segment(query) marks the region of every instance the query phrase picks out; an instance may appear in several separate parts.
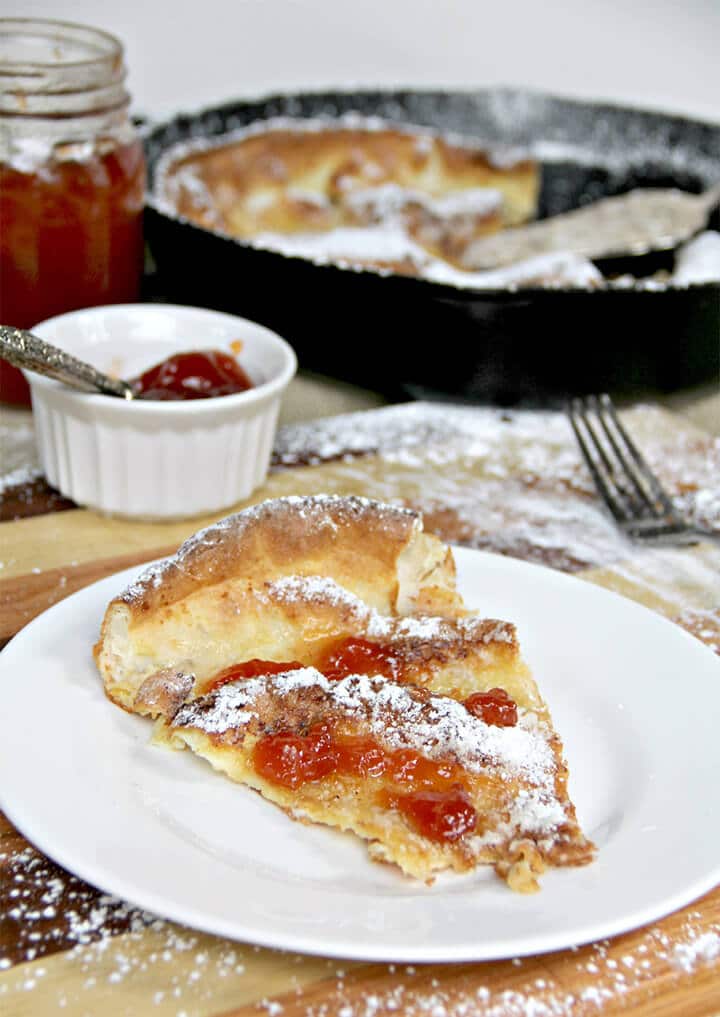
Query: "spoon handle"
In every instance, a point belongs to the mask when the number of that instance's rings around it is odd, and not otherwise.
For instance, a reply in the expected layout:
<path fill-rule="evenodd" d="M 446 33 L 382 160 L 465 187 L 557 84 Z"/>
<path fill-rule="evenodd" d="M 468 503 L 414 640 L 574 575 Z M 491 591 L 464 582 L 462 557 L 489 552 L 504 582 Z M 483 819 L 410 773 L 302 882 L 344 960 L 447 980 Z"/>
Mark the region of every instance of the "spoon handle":
<path fill-rule="evenodd" d="M 0 356 L 13 365 L 48 376 L 76 388 L 90 392 L 99 392 L 127 399 L 133 399 L 132 387 L 125 381 L 111 378 L 99 371 L 91 365 L 46 342 L 30 332 L 10 326 L 0 325 Z"/>

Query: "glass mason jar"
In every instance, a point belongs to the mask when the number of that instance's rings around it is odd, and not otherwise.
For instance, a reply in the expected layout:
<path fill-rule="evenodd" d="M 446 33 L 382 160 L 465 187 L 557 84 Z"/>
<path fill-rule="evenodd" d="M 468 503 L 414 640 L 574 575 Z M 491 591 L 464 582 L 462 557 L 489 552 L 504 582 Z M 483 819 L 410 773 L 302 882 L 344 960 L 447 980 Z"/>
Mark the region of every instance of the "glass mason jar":
<path fill-rule="evenodd" d="M 83 307 L 138 299 L 143 263 L 142 218 L 145 183 L 145 166 L 142 145 L 129 118 L 122 44 L 113 36 L 88 26 L 34 19 L 0 19 L 0 312 L 0 323 L 28 328 L 50 316 Z M 27 386 L 19 371 L 0 361 L 0 401 L 30 404 Z"/>

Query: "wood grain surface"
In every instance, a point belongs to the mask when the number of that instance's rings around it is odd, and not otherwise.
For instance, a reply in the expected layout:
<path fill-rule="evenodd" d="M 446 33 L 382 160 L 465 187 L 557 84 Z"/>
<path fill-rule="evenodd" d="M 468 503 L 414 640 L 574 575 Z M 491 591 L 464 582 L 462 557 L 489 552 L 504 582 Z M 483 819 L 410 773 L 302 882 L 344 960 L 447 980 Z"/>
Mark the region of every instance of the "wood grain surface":
<path fill-rule="evenodd" d="M 312 1011 L 334 1016 L 349 1013 L 389 1015 L 399 1012 L 450 1014 L 496 1012 L 504 1005 L 506 1012 L 526 1015 L 566 1013 L 589 1014 L 608 1010 L 607 1003 L 613 994 L 622 996 L 622 1008 L 647 1017 L 660 1014 L 705 1017 L 715 1013 L 720 1002 L 717 972 L 711 966 L 698 973 L 684 972 L 670 952 L 663 951 L 659 941 L 654 944 L 651 966 L 631 975 L 636 959 L 645 956 L 649 933 L 642 930 L 614 938 L 599 950 L 596 945 L 521 960 L 458 965 L 422 965 L 400 974 L 386 965 L 363 966 L 351 969 L 338 985 L 337 976 L 306 986 L 300 994 L 294 991 L 275 998 L 285 1017 L 305 1017 Z M 663 933 L 671 942 L 683 936 L 685 920 L 682 911 L 663 922 Z M 720 918 L 720 890 L 701 902 L 704 910 L 717 922 Z M 247 1004 L 229 1011 L 226 1017 L 250 1017 L 257 1014 L 257 1007 Z"/>
<path fill-rule="evenodd" d="M 720 1014 L 720 888 L 663 920 L 606 941 L 542 956 L 464 965 L 367 965 L 266 950 L 189 930 L 140 911 L 85 884 L 41 856 L 0 813 L 0 1013 L 19 1017 L 61 1013 L 77 1015 L 232 1015 L 236 1017 L 374 1017 L 400 1013 L 430 1017 L 550 1017 L 624 1013 L 708 1017 Z M 253 499 L 325 491 L 361 494 L 404 502 L 424 509 L 428 527 L 449 540 L 544 562 L 643 603 L 680 624 L 720 654 L 720 549 L 705 545 L 682 549 L 638 551 L 619 538 L 604 515 L 571 441 L 554 416 L 525 430 L 496 415 L 478 413 L 476 430 L 464 418 L 457 440 L 442 430 L 437 441 L 430 427 L 417 442 L 406 437 L 418 428 L 413 417 L 397 441 L 391 433 L 399 415 L 364 414 L 365 444 L 377 449 L 372 455 L 343 447 L 344 435 L 358 429 L 357 422 L 291 434 L 271 476 Z M 0 636 L 8 638 L 43 609 L 100 577 L 168 553 L 209 519 L 157 524 L 105 518 L 84 509 L 70 509 L 1 523 Z M 695 492 L 699 504 L 720 503 L 719 447 L 670 416 L 648 409 L 629 416 L 635 432 L 648 440 L 644 450 L 666 465 L 665 479 L 676 493 Z"/>
<path fill-rule="evenodd" d="M 78 590 L 91 583 L 132 566 L 171 554 L 177 548 L 173 545 L 169 547 L 137 551 L 126 554 L 57 568 L 43 569 L 27 574 L 5 579 L 0 584 L 0 640 L 7 640 L 41 612 Z"/>

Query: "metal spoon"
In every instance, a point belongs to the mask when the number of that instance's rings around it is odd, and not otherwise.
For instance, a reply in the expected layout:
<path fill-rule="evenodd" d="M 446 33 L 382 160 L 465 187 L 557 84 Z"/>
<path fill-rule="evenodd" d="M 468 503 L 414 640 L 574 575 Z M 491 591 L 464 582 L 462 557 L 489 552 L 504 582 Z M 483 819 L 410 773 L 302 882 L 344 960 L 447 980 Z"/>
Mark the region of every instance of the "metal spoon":
<path fill-rule="evenodd" d="M 463 256 L 463 268 L 476 270 L 500 267 L 543 254 L 560 251 L 574 253 L 595 261 L 673 249 L 704 228 L 712 211 L 720 202 L 720 183 L 697 196 L 677 189 L 640 188 L 621 195 L 603 199 L 575 210 L 523 226 L 509 229 L 470 243 Z"/>
<path fill-rule="evenodd" d="M 0 325 L 0 357 L 17 367 L 26 369 L 58 380 L 70 386 L 86 392 L 98 392 L 130 400 L 136 397 L 130 384 L 125 381 L 109 377 L 94 367 L 36 336 L 32 332 L 11 326 Z"/>

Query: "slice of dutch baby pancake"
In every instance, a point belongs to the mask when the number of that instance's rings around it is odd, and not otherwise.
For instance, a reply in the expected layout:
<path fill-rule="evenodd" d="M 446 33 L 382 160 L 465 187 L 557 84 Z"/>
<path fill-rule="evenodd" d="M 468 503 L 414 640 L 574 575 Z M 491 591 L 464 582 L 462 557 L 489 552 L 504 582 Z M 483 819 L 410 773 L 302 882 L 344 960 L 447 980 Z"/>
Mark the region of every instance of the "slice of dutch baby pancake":
<path fill-rule="evenodd" d="M 155 742 L 175 748 L 189 748 L 231 779 L 254 788 L 293 818 L 351 831 L 367 841 L 371 858 L 396 864 L 405 874 L 429 882 L 441 870 L 464 871 L 490 863 L 514 890 L 533 891 L 545 866 L 580 865 L 592 860 L 594 848 L 581 832 L 567 789 L 567 766 L 547 708 L 521 655 L 515 626 L 509 621 L 483 618 L 467 609 L 457 588 L 452 549 L 424 530 L 421 516 L 414 511 L 353 496 L 316 495 L 269 500 L 222 520 L 188 539 L 173 557 L 150 567 L 108 606 L 94 653 L 107 696 L 123 709 L 156 719 Z"/>

